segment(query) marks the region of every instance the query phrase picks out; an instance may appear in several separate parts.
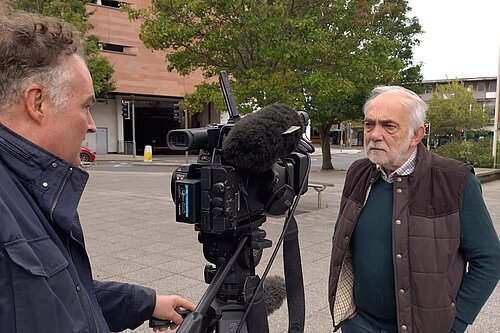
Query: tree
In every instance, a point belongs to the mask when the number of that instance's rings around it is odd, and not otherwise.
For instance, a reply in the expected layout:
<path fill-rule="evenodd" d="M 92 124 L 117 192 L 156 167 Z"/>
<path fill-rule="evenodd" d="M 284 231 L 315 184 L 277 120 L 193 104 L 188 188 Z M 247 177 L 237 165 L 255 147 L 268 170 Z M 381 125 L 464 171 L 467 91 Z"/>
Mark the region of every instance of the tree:
<path fill-rule="evenodd" d="M 420 32 L 420 26 L 415 18 L 407 18 L 408 6 L 405 0 L 363 0 L 357 1 L 335 0 L 277 0 L 257 1 L 241 0 L 227 1 L 205 0 L 155 0 L 149 8 L 137 9 L 125 6 L 130 18 L 142 20 L 140 38 L 148 48 L 167 51 L 166 60 L 168 70 L 176 70 L 181 74 L 187 74 L 200 68 L 208 79 L 223 69 L 230 73 L 235 97 L 242 113 L 278 101 L 308 112 L 315 128 L 321 132 L 323 152 L 323 169 L 332 169 L 328 137 L 332 125 L 339 120 L 361 118 L 361 106 L 367 93 L 377 84 L 412 82 L 421 81 L 419 66 L 412 65 L 412 47 L 419 42 L 413 37 Z M 206 84 L 201 90 L 203 97 L 212 96 L 210 102 L 214 102 L 216 89 L 209 90 Z M 186 100 L 201 101 L 199 97 L 186 96 Z"/>
<path fill-rule="evenodd" d="M 68 0 L 64 1 L 52 0 L 9 0 L 7 5 L 16 10 L 21 10 L 59 18 L 71 24 L 84 36 L 94 27 L 88 22 L 88 18 L 91 13 L 87 12 L 85 5 L 91 0 Z M 85 50 L 88 67 L 93 79 L 94 90 L 97 97 L 105 97 L 108 92 L 114 90 L 115 86 L 115 82 L 112 78 L 114 71 L 112 66 L 107 58 L 99 55 L 98 38 L 93 35 L 87 35 L 85 42 Z"/>
<path fill-rule="evenodd" d="M 468 130 L 474 130 L 481 129 L 488 121 L 488 111 L 483 109 L 477 102 L 473 96 L 473 92 L 468 90 L 463 83 L 456 80 L 450 81 L 446 84 L 436 86 L 437 90 L 429 101 L 429 109 L 427 113 L 427 121 L 431 123 L 431 134 L 433 137 L 452 134 L 459 138 L 462 131 L 465 138 Z"/>

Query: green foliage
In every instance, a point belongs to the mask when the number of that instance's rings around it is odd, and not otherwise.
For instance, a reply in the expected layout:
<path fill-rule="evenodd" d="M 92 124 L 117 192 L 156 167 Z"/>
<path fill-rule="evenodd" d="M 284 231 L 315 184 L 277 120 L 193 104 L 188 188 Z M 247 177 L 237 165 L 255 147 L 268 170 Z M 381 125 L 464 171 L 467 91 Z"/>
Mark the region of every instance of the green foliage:
<path fill-rule="evenodd" d="M 488 121 L 488 112 L 479 105 L 475 99 L 472 92 L 467 90 L 464 84 L 457 81 L 451 81 L 446 84 L 437 86 L 437 90 L 433 95 L 428 104 L 429 108 L 427 115 L 427 119 L 431 124 L 431 136 L 452 134 L 456 137 L 459 137 L 460 129 L 465 129 L 465 131 L 473 130 L 482 128 Z"/>
<path fill-rule="evenodd" d="M 241 107 L 242 113 L 275 102 L 281 102 L 308 112 L 313 124 L 325 137 L 333 123 L 339 120 L 360 118 L 362 105 L 367 94 L 375 85 L 413 83 L 421 81 L 420 67 L 413 64 L 413 47 L 420 42 L 415 36 L 422 31 L 417 19 L 406 17 L 410 9 L 406 0 L 368 0 L 358 1 L 336 0 L 298 0 L 262 1 L 240 0 L 225 1 L 211 0 L 153 0 L 150 8 L 137 9 L 124 5 L 130 19 L 142 21 L 140 38 L 148 48 L 155 50 L 167 50 L 167 68 L 186 75 L 200 68 L 208 79 L 223 70 L 230 73 L 236 101 Z M 200 101 L 204 93 L 196 93 L 196 100 Z M 197 108 L 189 112 L 200 111 L 199 105 L 193 104 Z"/>
<path fill-rule="evenodd" d="M 221 94 L 219 85 L 215 83 L 210 84 L 206 83 L 201 84 L 196 86 L 196 93 L 186 95 L 182 101 L 180 107 L 185 110 L 189 110 L 189 112 L 199 112 L 203 111 L 205 105 L 209 103 L 215 104 L 215 109 L 219 110 L 223 110 L 225 107 L 225 103 L 222 95 Z"/>
<path fill-rule="evenodd" d="M 360 88 L 365 93 L 376 84 L 408 81 L 402 75 L 404 68 L 412 68 L 412 46 L 419 42 L 412 37 L 421 31 L 416 19 L 408 19 L 405 15 L 408 10 L 406 1 L 340 1 L 312 0 L 254 1 L 242 0 L 226 1 L 204 0 L 154 0 L 149 8 L 136 10 L 125 4 L 124 8 L 132 19 L 142 20 L 140 37 L 147 47 L 156 50 L 167 50 L 168 69 L 187 74 L 200 67 L 207 78 L 215 75 L 222 70 L 228 71 L 236 82 L 240 102 L 244 102 L 261 106 L 278 101 L 290 104 L 297 108 L 304 108 L 309 100 L 321 96 L 316 105 L 320 106 L 329 105 L 328 109 L 317 113 L 329 112 L 333 101 L 343 106 L 348 100 L 352 101 Z M 341 115 L 342 110 L 335 108 L 337 115 Z"/>
<path fill-rule="evenodd" d="M 91 29 L 93 27 L 87 22 L 88 14 L 85 8 L 85 4 L 90 2 L 90 0 L 71 0 L 67 1 L 47 0 L 10 0 L 9 3 L 13 9 L 39 13 L 43 15 L 57 17 L 74 25 L 77 30 L 84 33 Z"/>
<path fill-rule="evenodd" d="M 90 0 L 67 0 L 63 1 L 51 0 L 9 0 L 7 5 L 16 10 L 21 10 L 29 12 L 35 12 L 43 15 L 57 17 L 71 24 L 83 35 L 94 27 L 88 22 L 88 18 L 91 13 L 87 12 L 85 5 L 91 2 Z M 114 70 L 108 59 L 99 55 L 98 39 L 94 34 L 86 37 L 85 46 L 88 67 L 93 79 L 95 93 L 97 97 L 105 97 L 107 93 L 115 89 L 115 82 L 112 78 Z"/>
<path fill-rule="evenodd" d="M 435 151 L 436 153 L 442 156 L 458 160 L 479 168 L 490 168 L 493 166 L 492 145 L 492 139 L 477 142 L 471 141 L 454 142 L 440 146 Z M 500 145 L 497 145 L 497 163 L 500 157 Z"/>
<path fill-rule="evenodd" d="M 114 90 L 115 86 L 115 82 L 112 78 L 112 74 L 114 73 L 114 70 L 108 59 L 106 57 L 98 56 L 94 56 L 92 57 L 88 57 L 87 62 L 88 67 L 93 79 L 94 89 L 95 95 L 98 97 L 105 97 L 108 92 Z"/>

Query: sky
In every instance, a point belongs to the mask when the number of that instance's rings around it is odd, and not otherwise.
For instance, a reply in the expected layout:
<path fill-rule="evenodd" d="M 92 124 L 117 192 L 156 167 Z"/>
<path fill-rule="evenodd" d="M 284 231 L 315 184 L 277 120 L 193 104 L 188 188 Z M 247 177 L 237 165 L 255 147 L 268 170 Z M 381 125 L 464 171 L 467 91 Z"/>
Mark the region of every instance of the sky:
<path fill-rule="evenodd" d="M 500 44 L 500 0 L 407 0 L 412 10 L 409 15 L 418 17 L 424 33 L 417 36 L 421 41 L 420 45 L 414 48 L 414 61 L 423 63 L 422 73 L 425 80 L 483 77 L 493 77 L 498 75 Z"/>

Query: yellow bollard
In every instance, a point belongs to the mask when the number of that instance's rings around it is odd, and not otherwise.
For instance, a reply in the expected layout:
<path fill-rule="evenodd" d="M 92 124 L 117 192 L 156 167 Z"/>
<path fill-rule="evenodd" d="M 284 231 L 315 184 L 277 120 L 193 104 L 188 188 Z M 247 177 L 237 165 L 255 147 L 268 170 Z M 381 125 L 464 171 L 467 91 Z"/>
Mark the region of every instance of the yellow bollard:
<path fill-rule="evenodd" d="M 143 161 L 146 162 L 152 162 L 152 146 L 148 145 L 146 145 L 144 149 L 144 157 Z"/>

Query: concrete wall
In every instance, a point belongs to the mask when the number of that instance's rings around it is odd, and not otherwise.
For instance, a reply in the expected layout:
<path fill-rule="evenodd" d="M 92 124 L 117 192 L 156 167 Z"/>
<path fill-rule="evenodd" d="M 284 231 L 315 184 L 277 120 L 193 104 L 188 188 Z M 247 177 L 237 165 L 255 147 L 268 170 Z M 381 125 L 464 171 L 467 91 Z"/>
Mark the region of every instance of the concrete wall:
<path fill-rule="evenodd" d="M 107 146 L 108 152 L 113 153 L 119 152 L 118 147 L 119 136 L 118 133 L 118 119 L 121 123 L 121 105 L 117 106 L 114 99 L 109 99 L 105 100 L 99 100 L 92 106 L 92 115 L 97 128 L 107 128 L 108 138 Z M 86 139 L 83 143 L 85 146 L 94 151 L 97 149 L 96 134 L 90 133 L 86 135 Z M 120 118 L 117 118 L 118 110 L 116 109 L 120 109 Z"/>

